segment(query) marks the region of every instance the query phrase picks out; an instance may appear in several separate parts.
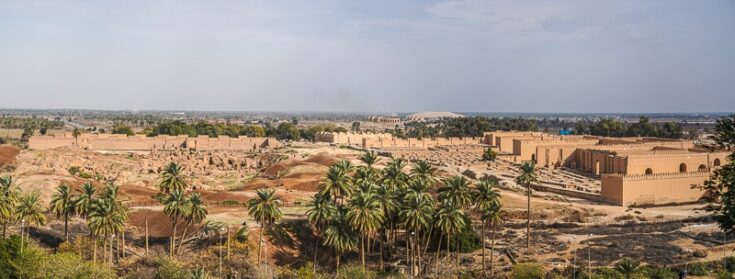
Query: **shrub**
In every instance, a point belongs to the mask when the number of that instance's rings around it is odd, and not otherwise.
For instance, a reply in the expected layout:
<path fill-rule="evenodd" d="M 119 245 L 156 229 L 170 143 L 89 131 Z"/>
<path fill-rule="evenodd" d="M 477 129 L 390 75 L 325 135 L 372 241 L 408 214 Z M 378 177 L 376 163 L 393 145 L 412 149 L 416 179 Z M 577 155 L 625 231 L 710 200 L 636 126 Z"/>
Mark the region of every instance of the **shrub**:
<path fill-rule="evenodd" d="M 735 257 L 729 256 L 730 257 L 726 257 L 723 259 L 724 265 L 724 269 L 730 273 L 735 272 Z"/>
<path fill-rule="evenodd" d="M 353 279 L 357 278 L 372 279 L 377 278 L 376 272 L 369 270 L 363 270 L 361 266 L 353 264 L 348 264 L 350 265 L 345 265 L 340 267 L 336 272 L 336 279 Z"/>
<path fill-rule="evenodd" d="M 51 255 L 44 260 L 41 269 L 41 278 L 94 278 L 98 279 L 111 278 L 117 278 L 115 272 L 108 267 L 103 265 L 99 265 L 83 260 L 79 255 L 71 253 L 65 252 Z"/>
<path fill-rule="evenodd" d="M 533 279 L 544 278 L 546 273 L 544 269 L 540 264 L 536 263 L 521 263 L 514 265 L 511 271 L 512 276 L 510 277 L 517 279 Z"/>
<path fill-rule="evenodd" d="M 328 277 L 324 275 L 317 272 L 316 274 L 314 271 L 314 267 L 313 263 L 310 262 L 305 265 L 295 270 L 294 271 L 294 278 L 309 279 L 319 279 L 326 278 Z"/>
<path fill-rule="evenodd" d="M 459 235 L 460 249 L 461 253 L 467 253 L 475 251 L 481 248 L 482 242 L 479 236 L 471 227 L 471 221 L 465 216 L 465 224 L 467 224 L 463 229 Z M 452 250 L 456 250 L 457 246 L 457 240 L 456 236 L 452 236 L 452 241 L 450 242 L 450 246 Z"/>
<path fill-rule="evenodd" d="M 654 268 L 653 267 L 649 269 L 648 270 L 647 274 L 649 278 L 654 279 L 674 279 L 678 278 L 678 275 L 668 267 Z"/>
<path fill-rule="evenodd" d="M 186 278 L 190 277 L 190 271 L 185 268 L 178 262 L 174 260 L 170 259 L 166 257 L 162 257 L 158 259 L 156 273 L 156 279 L 169 279 Z"/>
<path fill-rule="evenodd" d="M 235 200 L 225 200 L 221 202 L 222 205 L 227 206 L 239 206 L 240 204 L 241 203 Z"/>
<path fill-rule="evenodd" d="M 80 167 L 76 166 L 70 166 L 67 170 L 70 175 L 75 176 L 81 172 L 81 171 Z"/>
<path fill-rule="evenodd" d="M 600 268 L 596 268 L 593 272 L 593 278 L 598 279 L 622 279 L 624 278 L 622 274 L 616 270 L 611 268 L 603 267 L 598 267 Z"/>
<path fill-rule="evenodd" d="M 732 274 L 730 272 L 724 271 L 720 271 L 722 272 L 715 273 L 713 278 L 718 279 L 732 279 Z"/>
<path fill-rule="evenodd" d="M 689 264 L 688 263 L 687 270 L 688 274 L 691 275 L 699 276 L 703 276 L 707 275 L 708 271 L 708 267 L 706 263 L 702 262 L 693 262 Z"/>

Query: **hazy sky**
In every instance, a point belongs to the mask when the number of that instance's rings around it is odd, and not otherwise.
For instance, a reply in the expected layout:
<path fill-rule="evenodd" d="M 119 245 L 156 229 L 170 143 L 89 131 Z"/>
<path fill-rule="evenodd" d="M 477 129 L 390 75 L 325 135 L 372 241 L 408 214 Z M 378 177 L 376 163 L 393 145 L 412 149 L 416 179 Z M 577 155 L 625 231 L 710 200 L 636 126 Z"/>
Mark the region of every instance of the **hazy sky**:
<path fill-rule="evenodd" d="M 735 111 L 735 3 L 731 0 L 648 0 L 508 1 L 454 0 L 433 1 L 413 0 L 349 0 L 185 1 L 126 0 L 122 1 L 0 0 L 0 107 L 47 108 L 348 111 L 411 111 L 434 110 L 500 112 L 688 112 Z"/>

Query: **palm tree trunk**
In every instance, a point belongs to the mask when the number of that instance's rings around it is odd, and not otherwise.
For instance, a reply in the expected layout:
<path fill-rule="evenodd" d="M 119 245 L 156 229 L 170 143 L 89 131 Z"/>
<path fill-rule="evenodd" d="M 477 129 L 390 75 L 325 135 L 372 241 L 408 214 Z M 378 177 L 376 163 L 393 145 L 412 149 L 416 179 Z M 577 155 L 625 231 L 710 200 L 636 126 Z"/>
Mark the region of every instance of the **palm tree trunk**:
<path fill-rule="evenodd" d="M 188 221 L 185 227 L 182 235 L 177 248 L 176 251 L 177 254 L 181 248 L 184 241 L 183 241 L 186 235 L 187 230 L 190 225 L 191 225 L 191 221 Z"/>
<path fill-rule="evenodd" d="M 483 277 L 487 277 L 486 274 L 486 260 L 485 249 L 486 251 L 485 244 L 485 237 L 486 223 L 483 219 L 482 224 L 481 232 L 482 246 L 482 271 Z"/>
<path fill-rule="evenodd" d="M 361 255 L 362 267 L 364 271 L 366 267 L 365 258 L 365 238 L 366 237 L 362 236 L 360 241 L 361 243 Z"/>
<path fill-rule="evenodd" d="M 339 269 L 340 264 L 340 260 L 341 254 L 339 251 L 336 251 L 336 269 Z"/>
<path fill-rule="evenodd" d="M 458 233 L 456 237 L 456 241 L 457 245 L 456 250 L 456 263 L 458 268 L 459 268 L 460 256 L 460 249 L 461 251 L 460 242 L 460 233 Z"/>
<path fill-rule="evenodd" d="M 259 239 L 258 248 L 258 265 L 262 264 L 261 263 L 261 259 L 262 243 L 264 228 L 262 221 L 261 223 L 261 227 Z"/>
<path fill-rule="evenodd" d="M 177 221 L 178 218 L 174 218 L 173 229 L 170 241 L 170 257 L 173 257 L 174 255 L 175 244 L 175 240 L 178 222 Z"/>
<path fill-rule="evenodd" d="M 97 252 L 98 240 L 96 239 L 94 239 L 94 243 L 93 246 L 94 244 L 93 253 L 93 263 L 97 264 L 96 263 L 97 257 Z"/>
<path fill-rule="evenodd" d="M 494 252 L 493 254 L 494 249 L 495 239 L 496 225 L 494 224 L 492 224 L 492 238 L 491 243 L 490 262 L 490 273 L 491 277 L 494 276 Z"/>
<path fill-rule="evenodd" d="M 7 225 L 3 223 L 2 226 L 2 238 L 5 239 L 6 237 L 6 231 Z"/>
<path fill-rule="evenodd" d="M 110 240 L 110 256 L 109 261 L 111 267 L 113 264 L 114 257 L 113 248 L 114 242 L 114 238 L 111 237 Z"/>
<path fill-rule="evenodd" d="M 316 273 L 317 263 L 318 244 L 318 234 L 315 229 L 314 240 L 314 253 L 313 268 L 313 272 Z"/>
<path fill-rule="evenodd" d="M 450 250 L 451 234 L 447 234 L 447 239 L 446 248 L 447 254 L 447 258 L 450 258 L 451 257 Z"/>
<path fill-rule="evenodd" d="M 438 272 L 438 268 L 439 256 L 441 249 L 442 238 L 440 234 L 439 238 L 439 242 L 437 246 L 436 252 L 435 271 L 435 276 Z"/>
<path fill-rule="evenodd" d="M 429 243 L 433 232 L 433 227 L 435 226 L 431 226 L 431 227 L 427 236 L 426 237 L 424 248 L 423 254 L 426 254 L 428 250 Z"/>
<path fill-rule="evenodd" d="M 380 271 L 383 271 L 384 269 L 383 251 L 384 247 L 384 243 L 383 243 L 385 235 L 386 230 L 384 229 L 383 229 L 380 236 L 379 242 L 380 248 L 379 246 L 380 251 L 380 255 L 379 261 L 380 267 Z"/>
<path fill-rule="evenodd" d="M 124 259 L 126 255 L 125 254 L 125 245 L 126 247 L 125 238 L 125 225 L 123 222 L 123 227 L 121 233 L 121 254 L 123 259 Z"/>
<path fill-rule="evenodd" d="M 416 248 L 416 263 L 418 270 L 419 275 L 421 272 L 421 245 L 420 237 L 417 233 L 415 242 Z"/>
<path fill-rule="evenodd" d="M 408 266 L 410 262 L 410 238 L 407 228 L 405 231 L 406 253 L 406 265 Z"/>
<path fill-rule="evenodd" d="M 65 241 L 67 242 L 69 241 L 68 226 L 68 213 L 65 213 L 64 216 L 64 227 Z"/>
<path fill-rule="evenodd" d="M 531 202 L 531 192 L 530 183 L 528 183 L 527 186 L 527 235 L 526 248 L 530 248 L 530 224 L 531 214 L 530 210 Z"/>
<path fill-rule="evenodd" d="M 145 221 L 145 255 L 148 256 L 149 246 L 149 239 L 148 222 L 148 218 L 146 218 Z"/>

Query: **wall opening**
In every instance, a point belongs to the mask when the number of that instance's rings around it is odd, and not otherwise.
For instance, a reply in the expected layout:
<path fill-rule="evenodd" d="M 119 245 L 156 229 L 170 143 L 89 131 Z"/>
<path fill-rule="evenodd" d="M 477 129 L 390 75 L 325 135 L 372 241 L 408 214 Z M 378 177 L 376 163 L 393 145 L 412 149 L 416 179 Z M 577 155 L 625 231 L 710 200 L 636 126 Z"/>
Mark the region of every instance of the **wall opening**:
<path fill-rule="evenodd" d="M 698 170 L 699 172 L 703 172 L 707 171 L 707 169 L 706 165 L 702 164 L 700 166 L 699 164 Z"/>
<path fill-rule="evenodd" d="M 534 162 L 536 162 L 536 155 L 534 154 L 531 155 L 531 160 Z"/>
<path fill-rule="evenodd" d="M 652 175 L 653 173 L 652 169 L 651 168 L 647 168 L 645 171 L 645 174 L 648 175 Z"/>
<path fill-rule="evenodd" d="M 718 158 L 714 160 L 714 166 L 720 166 L 721 162 L 719 158 Z"/>
<path fill-rule="evenodd" d="M 599 176 L 600 174 L 600 164 L 599 160 L 595 162 L 594 170 L 594 174 Z"/>
<path fill-rule="evenodd" d="M 685 163 L 681 163 L 679 167 L 679 172 L 682 173 L 687 172 L 687 167 Z"/>

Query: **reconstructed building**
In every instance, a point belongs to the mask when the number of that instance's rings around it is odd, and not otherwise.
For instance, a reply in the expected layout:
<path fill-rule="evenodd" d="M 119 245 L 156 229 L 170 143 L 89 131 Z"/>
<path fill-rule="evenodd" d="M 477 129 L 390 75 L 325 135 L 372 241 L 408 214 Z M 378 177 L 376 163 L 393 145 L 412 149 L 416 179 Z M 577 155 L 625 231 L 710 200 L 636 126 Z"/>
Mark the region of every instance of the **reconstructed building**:
<path fill-rule="evenodd" d="M 281 147 L 281 143 L 274 138 L 256 137 L 248 137 L 242 136 L 235 138 L 223 136 L 212 138 L 205 136 L 192 137 L 184 136 L 163 136 L 147 137 L 143 135 L 136 135 L 132 136 L 112 134 L 84 134 L 74 137 L 69 134 L 62 134 L 50 136 L 34 136 L 29 139 L 29 148 L 35 150 L 43 150 L 69 146 L 77 146 L 88 150 L 109 151 L 149 151 L 170 150 L 187 149 L 205 151 L 215 150 L 234 151 L 243 151 L 250 152 L 262 149 Z"/>
<path fill-rule="evenodd" d="M 603 199 L 617 205 L 642 204 L 656 204 L 698 201 L 704 193 L 697 189 L 692 189 L 692 185 L 701 184 L 708 178 L 712 170 L 725 163 L 728 153 L 724 151 L 713 152 L 695 147 L 693 141 L 655 138 L 611 138 L 588 136 L 559 136 L 540 133 L 516 132 L 491 132 L 484 135 L 483 142 L 497 148 L 505 159 L 515 162 L 535 161 L 540 166 L 552 169 L 562 167 L 583 172 L 601 179 L 601 194 Z M 510 146 L 509 141 L 513 142 L 511 150 Z"/>

